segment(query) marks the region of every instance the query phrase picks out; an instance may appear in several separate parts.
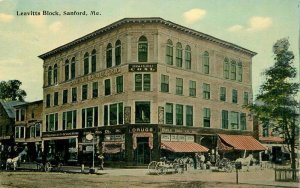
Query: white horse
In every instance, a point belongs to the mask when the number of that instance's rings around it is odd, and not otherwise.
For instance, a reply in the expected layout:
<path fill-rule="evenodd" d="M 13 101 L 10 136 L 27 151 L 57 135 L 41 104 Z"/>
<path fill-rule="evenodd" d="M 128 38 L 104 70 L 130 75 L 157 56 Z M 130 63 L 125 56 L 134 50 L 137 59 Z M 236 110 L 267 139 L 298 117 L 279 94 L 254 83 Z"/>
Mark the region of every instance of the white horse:
<path fill-rule="evenodd" d="M 8 168 L 12 166 L 15 172 L 17 165 L 18 161 L 20 160 L 22 156 L 27 154 L 26 150 L 25 149 L 16 157 L 12 158 L 8 158 L 6 162 L 6 170 L 8 170 Z"/>
<path fill-rule="evenodd" d="M 247 166 L 247 171 L 249 171 L 249 167 L 251 162 L 253 159 L 253 155 L 251 154 L 249 154 L 249 156 L 245 158 L 239 158 L 234 162 L 241 162 L 242 166 Z"/>

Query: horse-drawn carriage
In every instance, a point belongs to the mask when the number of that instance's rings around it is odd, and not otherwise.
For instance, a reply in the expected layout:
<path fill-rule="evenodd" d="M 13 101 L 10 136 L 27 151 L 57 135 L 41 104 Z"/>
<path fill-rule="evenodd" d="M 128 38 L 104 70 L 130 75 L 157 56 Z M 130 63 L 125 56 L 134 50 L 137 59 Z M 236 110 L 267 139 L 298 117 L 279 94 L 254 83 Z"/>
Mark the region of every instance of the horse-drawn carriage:
<path fill-rule="evenodd" d="M 149 174 L 153 174 L 162 175 L 169 173 L 183 173 L 189 164 L 190 166 L 190 161 L 193 161 L 189 158 L 176 158 L 176 159 L 172 161 L 169 161 L 164 157 L 159 160 L 161 161 L 153 161 L 149 163 L 148 168 Z"/>
<path fill-rule="evenodd" d="M 46 156 L 46 161 L 44 161 L 40 159 L 38 163 L 37 161 L 37 170 L 40 171 L 48 172 L 53 171 L 61 171 L 62 169 L 63 164 L 62 161 L 61 157 L 58 155 L 52 156 L 54 155 L 49 155 L 51 156 Z"/>

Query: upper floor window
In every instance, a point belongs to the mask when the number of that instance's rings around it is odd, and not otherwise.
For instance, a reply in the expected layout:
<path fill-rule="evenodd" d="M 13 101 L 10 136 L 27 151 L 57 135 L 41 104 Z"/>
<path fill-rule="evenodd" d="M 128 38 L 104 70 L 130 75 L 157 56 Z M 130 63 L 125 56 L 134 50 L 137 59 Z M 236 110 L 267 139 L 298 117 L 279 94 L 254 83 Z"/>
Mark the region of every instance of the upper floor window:
<path fill-rule="evenodd" d="M 54 101 L 53 105 L 56 106 L 58 105 L 58 95 L 59 93 L 58 92 L 54 92 Z"/>
<path fill-rule="evenodd" d="M 169 76 L 165 75 L 161 75 L 161 92 L 169 92 Z"/>
<path fill-rule="evenodd" d="M 75 88 L 72 88 L 72 102 L 76 102 L 77 100 L 77 87 L 73 87 Z"/>
<path fill-rule="evenodd" d="M 229 65 L 229 61 L 226 57 L 224 60 L 223 70 L 224 68 L 224 78 L 229 79 L 229 72 L 230 66 Z"/>
<path fill-rule="evenodd" d="M 123 124 L 123 103 L 114 103 L 116 104 L 104 105 L 104 125 L 118 125 Z"/>
<path fill-rule="evenodd" d="M 196 95 L 196 81 L 191 81 L 190 79 L 189 84 L 189 96 L 191 96 L 195 97 Z"/>
<path fill-rule="evenodd" d="M 242 130 L 246 130 L 247 129 L 246 122 L 246 114 L 244 113 L 240 113 L 240 129 Z"/>
<path fill-rule="evenodd" d="M 96 52 L 95 48 L 92 52 L 91 57 L 91 70 L 92 74 L 94 72 L 96 72 L 97 60 L 96 56 Z"/>
<path fill-rule="evenodd" d="M 209 128 L 210 126 L 211 113 L 210 108 L 204 108 L 203 111 L 203 127 Z"/>
<path fill-rule="evenodd" d="M 73 111 L 63 112 L 63 120 L 62 122 L 63 130 L 76 129 L 77 115 L 77 111 L 75 110 Z"/>
<path fill-rule="evenodd" d="M 189 45 L 187 45 L 185 49 L 185 68 L 187 69 L 191 69 L 191 49 Z"/>
<path fill-rule="evenodd" d="M 176 95 L 183 95 L 183 79 L 181 78 L 176 78 Z"/>
<path fill-rule="evenodd" d="M 15 129 L 15 138 L 25 138 L 25 127 L 23 126 L 16 126 Z"/>
<path fill-rule="evenodd" d="M 25 121 L 25 109 L 17 109 L 16 112 L 16 121 Z"/>
<path fill-rule="evenodd" d="M 116 78 L 116 92 L 118 93 L 122 93 L 123 91 L 123 76 L 119 76 L 117 77 Z"/>
<path fill-rule="evenodd" d="M 176 125 L 183 125 L 183 105 L 177 104 L 176 105 Z"/>
<path fill-rule="evenodd" d="M 111 93 L 111 84 L 110 79 L 106 79 L 104 82 L 105 87 L 105 91 L 104 92 L 105 96 L 108 95 L 112 94 Z"/>
<path fill-rule="evenodd" d="M 82 128 L 85 128 L 98 126 L 98 107 L 90 107 L 92 108 L 88 108 L 82 109 Z"/>
<path fill-rule="evenodd" d="M 191 106 L 187 105 L 186 108 L 186 126 L 193 126 L 193 106 Z"/>
<path fill-rule="evenodd" d="M 147 62 L 148 54 L 148 45 L 147 38 L 145 36 L 141 36 L 139 39 L 138 46 L 138 62 Z"/>
<path fill-rule="evenodd" d="M 181 43 L 178 42 L 176 45 L 176 66 L 178 67 L 182 67 L 182 47 Z"/>
<path fill-rule="evenodd" d="M 70 79 L 69 74 L 70 70 L 69 72 L 69 68 L 70 64 L 69 66 L 69 62 L 68 58 L 65 62 L 65 81 L 66 81 Z"/>
<path fill-rule="evenodd" d="M 167 41 L 166 52 L 166 63 L 170 65 L 173 65 L 173 44 L 171 40 L 170 39 Z"/>
<path fill-rule="evenodd" d="M 87 85 L 82 85 L 82 100 L 86 100 L 88 97 L 88 85 L 86 84 Z"/>
<path fill-rule="evenodd" d="M 244 99 L 243 103 L 244 105 L 248 105 L 249 103 L 249 96 L 248 92 L 244 92 Z"/>
<path fill-rule="evenodd" d="M 224 87 L 220 87 L 220 101 L 226 101 L 226 88 Z"/>
<path fill-rule="evenodd" d="M 89 72 L 89 54 L 87 51 L 84 56 L 84 75 L 88 74 Z"/>
<path fill-rule="evenodd" d="M 98 96 L 98 82 L 93 82 L 92 87 L 92 98 L 97 98 Z"/>
<path fill-rule="evenodd" d="M 229 121 L 228 115 L 228 111 L 226 110 L 222 110 L 222 126 L 221 124 L 223 130 L 224 129 L 228 129 Z"/>
<path fill-rule="evenodd" d="M 119 40 L 117 40 L 115 46 L 115 64 L 116 66 L 121 64 L 121 41 Z"/>
<path fill-rule="evenodd" d="M 57 64 L 54 65 L 53 74 L 53 83 L 56 84 L 57 84 L 58 80 L 58 69 Z"/>
<path fill-rule="evenodd" d="M 165 116 L 166 124 L 171 124 L 172 126 L 173 122 L 173 104 L 171 103 L 166 103 L 165 110 L 166 118 Z"/>
<path fill-rule="evenodd" d="M 237 112 L 231 112 L 231 113 L 230 119 L 231 129 L 239 129 L 239 113 Z"/>
<path fill-rule="evenodd" d="M 236 80 L 236 62 L 235 61 L 231 61 L 230 74 L 230 79 L 232 80 Z"/>
<path fill-rule="evenodd" d="M 210 84 L 208 84 L 204 83 L 203 86 L 203 98 L 206 99 L 210 99 Z"/>
<path fill-rule="evenodd" d="M 68 102 L 68 90 L 66 89 L 67 90 L 63 90 L 63 104 L 69 103 Z"/>
<path fill-rule="evenodd" d="M 237 69 L 238 67 L 237 74 L 237 80 L 240 82 L 242 82 L 243 76 L 243 69 L 241 61 L 240 63 L 239 61 L 238 65 Z"/>
<path fill-rule="evenodd" d="M 106 51 L 106 67 L 108 68 L 112 67 L 112 45 L 110 42 L 107 46 Z"/>
<path fill-rule="evenodd" d="M 52 83 L 52 68 L 50 65 L 48 68 L 48 85 L 51 85 Z"/>
<path fill-rule="evenodd" d="M 232 91 L 232 103 L 238 103 L 238 91 L 234 89 Z"/>
<path fill-rule="evenodd" d="M 52 114 L 46 115 L 46 131 L 53 131 L 58 130 L 58 113 L 56 113 Z"/>
<path fill-rule="evenodd" d="M 74 56 L 71 61 L 71 79 L 74 79 L 76 74 L 76 65 L 75 62 L 76 64 L 75 58 Z"/>
<path fill-rule="evenodd" d="M 135 123 L 150 123 L 151 113 L 151 109 L 150 111 L 151 107 L 150 102 L 146 101 L 138 101 L 140 102 L 135 102 Z"/>
<path fill-rule="evenodd" d="M 46 97 L 46 107 L 50 107 L 51 99 L 51 94 L 47 94 Z"/>
<path fill-rule="evenodd" d="M 203 73 L 205 74 L 209 74 L 209 66 L 210 68 L 209 61 L 209 53 L 205 51 L 203 54 L 202 58 L 203 64 Z"/>
<path fill-rule="evenodd" d="M 151 89 L 151 75 L 149 74 L 135 74 L 135 91 L 150 91 Z"/>

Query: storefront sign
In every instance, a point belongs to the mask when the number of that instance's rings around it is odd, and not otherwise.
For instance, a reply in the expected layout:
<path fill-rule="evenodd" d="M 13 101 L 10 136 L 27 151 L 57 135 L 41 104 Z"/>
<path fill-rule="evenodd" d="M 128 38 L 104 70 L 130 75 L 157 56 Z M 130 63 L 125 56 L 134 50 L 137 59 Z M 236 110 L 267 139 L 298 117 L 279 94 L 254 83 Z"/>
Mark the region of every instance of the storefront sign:
<path fill-rule="evenodd" d="M 187 129 L 169 128 L 167 128 L 163 127 L 162 129 L 162 133 L 174 133 L 189 134 L 196 134 L 197 132 L 195 130 Z"/>
<path fill-rule="evenodd" d="M 161 140 L 164 141 L 170 141 L 171 140 L 171 136 L 168 134 L 162 134 L 161 136 Z"/>
<path fill-rule="evenodd" d="M 157 72 L 157 64 L 129 64 L 129 72 Z"/>
<path fill-rule="evenodd" d="M 43 133 L 43 138 L 48 137 L 56 137 L 71 136 L 78 136 L 78 132 L 45 132 L 47 133 Z"/>
<path fill-rule="evenodd" d="M 161 136 L 161 140 L 164 141 L 174 141 L 189 142 L 194 142 L 194 136 L 192 135 L 184 135 L 168 134 L 162 134 Z"/>
<path fill-rule="evenodd" d="M 124 141 L 125 139 L 125 135 L 123 134 L 119 134 L 121 135 L 105 135 L 104 140 L 107 141 Z"/>
<path fill-rule="evenodd" d="M 154 132 L 152 127 L 142 127 L 140 128 L 130 128 L 129 132 L 131 133 L 140 132 Z"/>
<path fill-rule="evenodd" d="M 195 142 L 194 136 L 192 135 L 186 135 L 185 138 L 187 142 Z"/>

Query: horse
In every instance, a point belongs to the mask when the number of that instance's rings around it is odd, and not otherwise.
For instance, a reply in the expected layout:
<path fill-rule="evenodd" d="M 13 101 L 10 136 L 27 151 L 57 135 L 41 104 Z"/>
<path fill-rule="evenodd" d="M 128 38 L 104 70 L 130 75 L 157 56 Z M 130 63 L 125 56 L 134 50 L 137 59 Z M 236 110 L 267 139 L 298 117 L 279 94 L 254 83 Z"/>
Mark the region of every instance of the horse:
<path fill-rule="evenodd" d="M 16 157 L 12 158 L 8 158 L 6 162 L 6 169 L 7 171 L 9 167 L 13 166 L 14 171 L 16 170 L 17 164 L 20 159 L 21 161 L 21 158 L 22 156 L 27 154 L 27 151 L 25 149 Z"/>
<path fill-rule="evenodd" d="M 245 158 L 240 158 L 236 159 L 235 163 L 236 162 L 241 162 L 242 166 L 247 166 L 247 171 L 249 171 L 249 167 L 251 162 L 253 159 L 253 155 L 251 154 L 249 154 L 249 156 Z"/>

